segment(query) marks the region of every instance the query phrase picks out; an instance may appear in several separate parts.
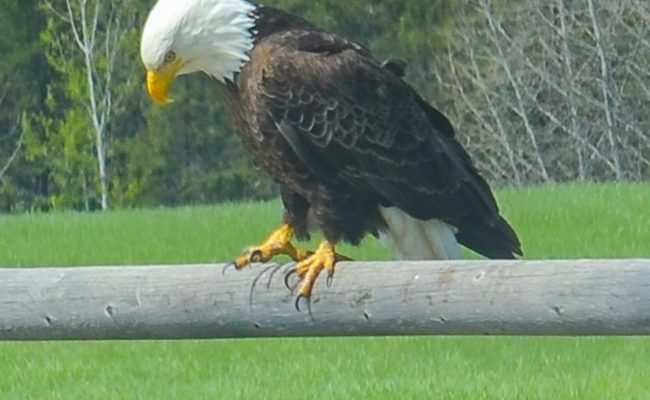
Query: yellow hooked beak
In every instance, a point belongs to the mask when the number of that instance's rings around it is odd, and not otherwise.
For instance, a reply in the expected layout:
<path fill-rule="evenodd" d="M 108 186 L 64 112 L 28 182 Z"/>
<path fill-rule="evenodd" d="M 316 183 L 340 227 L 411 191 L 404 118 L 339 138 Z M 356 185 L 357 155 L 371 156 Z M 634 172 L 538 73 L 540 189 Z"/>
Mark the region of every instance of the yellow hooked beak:
<path fill-rule="evenodd" d="M 167 104 L 174 101 L 167 96 L 172 83 L 174 80 L 178 71 L 182 68 L 183 64 L 181 60 L 177 58 L 177 60 L 165 66 L 160 71 L 152 70 L 147 71 L 147 89 L 150 96 L 157 104 Z"/>

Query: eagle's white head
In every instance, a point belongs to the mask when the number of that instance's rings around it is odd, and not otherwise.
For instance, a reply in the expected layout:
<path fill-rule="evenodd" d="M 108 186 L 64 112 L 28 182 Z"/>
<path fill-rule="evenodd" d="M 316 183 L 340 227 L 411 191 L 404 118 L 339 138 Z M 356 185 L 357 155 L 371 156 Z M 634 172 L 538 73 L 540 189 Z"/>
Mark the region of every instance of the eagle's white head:
<path fill-rule="evenodd" d="M 254 39 L 251 32 L 256 20 L 252 13 L 256 6 L 245 0 L 158 0 L 149 15 L 144 27 L 141 42 L 141 58 L 147 70 L 147 85 L 149 93 L 156 102 L 163 103 L 169 102 L 168 91 L 176 76 L 202 71 L 222 82 L 233 79 L 235 74 L 249 58 L 248 54 L 253 46 Z"/>

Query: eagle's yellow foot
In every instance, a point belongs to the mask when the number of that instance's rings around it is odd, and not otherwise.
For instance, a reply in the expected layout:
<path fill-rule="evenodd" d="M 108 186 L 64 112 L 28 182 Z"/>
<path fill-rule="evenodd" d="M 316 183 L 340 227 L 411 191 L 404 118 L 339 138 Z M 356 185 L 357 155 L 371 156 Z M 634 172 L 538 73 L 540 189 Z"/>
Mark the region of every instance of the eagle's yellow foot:
<path fill-rule="evenodd" d="M 323 241 L 318 248 L 316 252 L 297 264 L 295 268 L 285 278 L 285 283 L 289 276 L 295 273 L 300 278 L 300 287 L 298 296 L 295 305 L 300 312 L 299 303 L 302 298 L 309 300 L 315 281 L 323 269 L 328 270 L 328 283 L 333 275 L 336 261 L 347 260 L 350 258 L 336 254 L 334 244 L 327 241 Z"/>
<path fill-rule="evenodd" d="M 236 269 L 241 269 L 253 262 L 267 262 L 277 255 L 284 254 L 289 256 L 295 261 L 301 261 L 306 259 L 311 253 L 305 250 L 296 248 L 292 245 L 291 240 L 293 233 L 293 229 L 290 225 L 285 224 L 271 234 L 267 240 L 262 244 L 258 246 L 251 246 L 239 257 L 232 263 Z"/>

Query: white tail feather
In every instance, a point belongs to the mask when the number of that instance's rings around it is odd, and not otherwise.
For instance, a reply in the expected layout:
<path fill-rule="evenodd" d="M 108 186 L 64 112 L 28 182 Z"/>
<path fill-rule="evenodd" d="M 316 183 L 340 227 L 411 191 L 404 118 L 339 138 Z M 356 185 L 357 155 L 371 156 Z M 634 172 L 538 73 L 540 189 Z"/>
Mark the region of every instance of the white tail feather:
<path fill-rule="evenodd" d="M 455 237 L 455 228 L 444 222 L 436 219 L 428 220 L 419 220 L 412 217 L 395 207 L 387 208 L 380 207 L 380 211 L 387 224 L 387 228 L 379 232 L 382 243 L 393 248 L 395 258 L 403 260 L 448 259 L 461 259 L 461 249 Z"/>

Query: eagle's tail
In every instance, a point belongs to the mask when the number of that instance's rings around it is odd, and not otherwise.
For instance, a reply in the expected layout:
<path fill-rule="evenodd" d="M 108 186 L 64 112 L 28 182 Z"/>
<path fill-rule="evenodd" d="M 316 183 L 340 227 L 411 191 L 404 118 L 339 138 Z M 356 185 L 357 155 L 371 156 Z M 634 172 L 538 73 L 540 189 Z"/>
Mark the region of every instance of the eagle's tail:
<path fill-rule="evenodd" d="M 434 219 L 430 220 L 419 220 L 412 217 L 395 207 L 385 208 L 381 207 L 380 212 L 387 225 L 386 229 L 380 231 L 380 240 L 385 244 L 393 248 L 395 259 L 407 260 L 446 259 L 461 259 L 461 250 L 455 236 L 455 231 L 453 227 L 442 221 Z"/>

